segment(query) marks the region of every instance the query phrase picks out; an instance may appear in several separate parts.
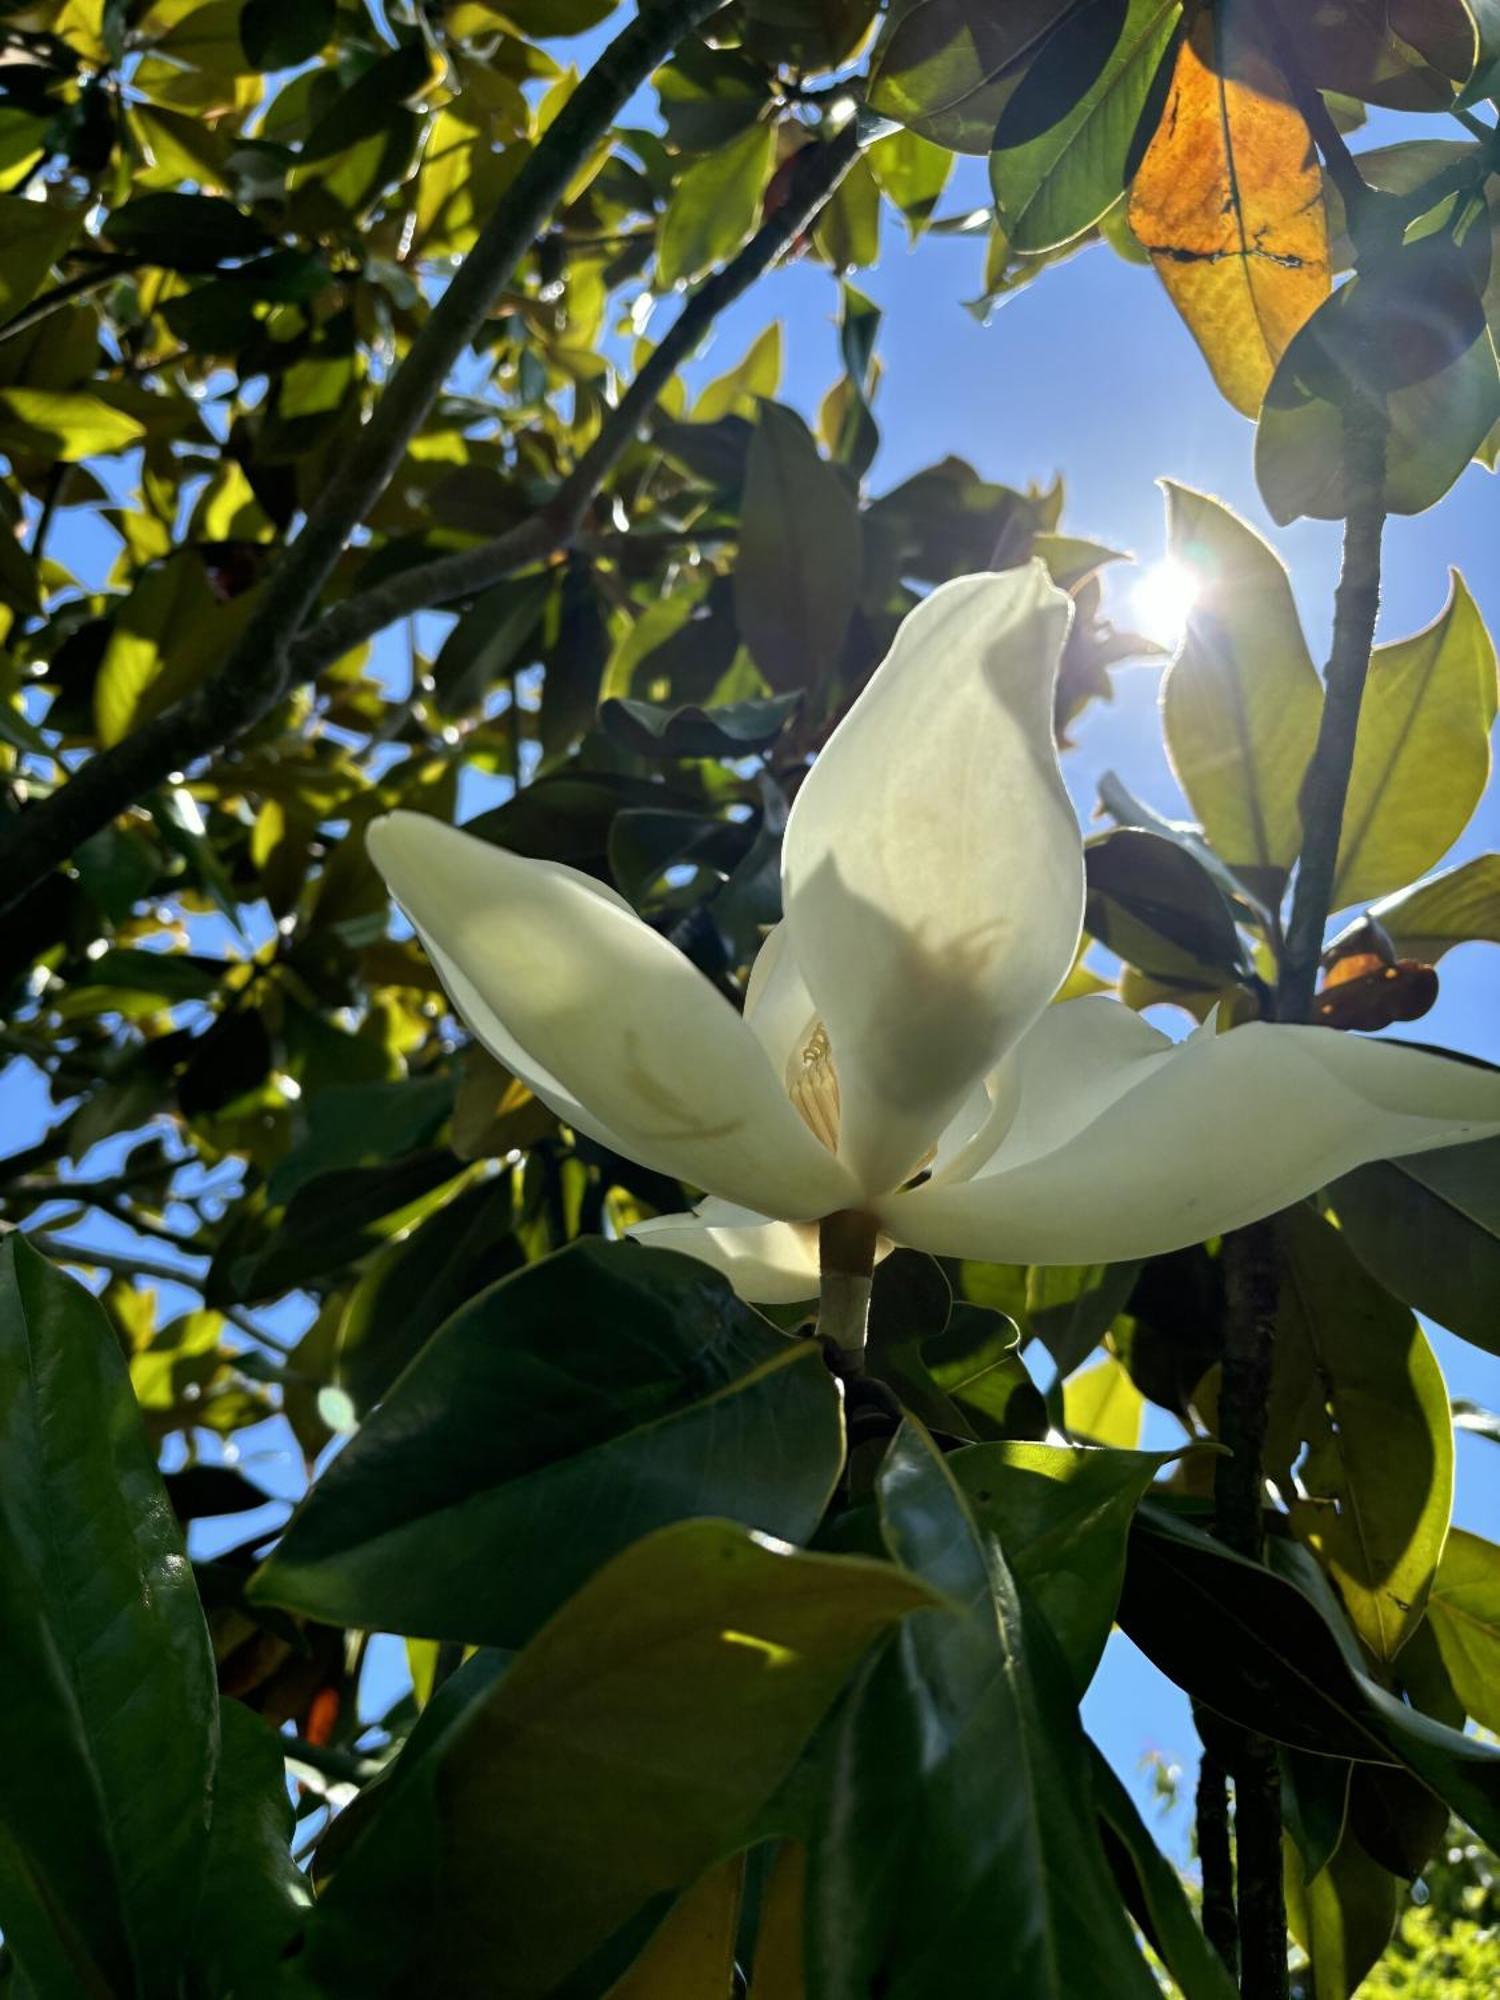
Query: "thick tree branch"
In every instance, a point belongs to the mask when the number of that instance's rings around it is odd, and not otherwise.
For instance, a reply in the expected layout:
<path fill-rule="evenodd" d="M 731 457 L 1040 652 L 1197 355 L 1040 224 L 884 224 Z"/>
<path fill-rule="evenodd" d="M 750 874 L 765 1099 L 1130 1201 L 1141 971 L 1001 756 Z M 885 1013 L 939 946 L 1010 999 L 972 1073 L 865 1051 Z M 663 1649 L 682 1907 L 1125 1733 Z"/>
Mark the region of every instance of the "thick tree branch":
<path fill-rule="evenodd" d="M 0 831 L 0 911 L 86 838 L 173 772 L 217 751 L 243 733 L 289 688 L 314 676 L 351 648 L 414 611 L 462 599 L 567 548 L 576 536 L 599 485 L 629 446 L 672 375 L 700 344 L 721 312 L 745 292 L 805 231 L 857 157 L 857 136 L 850 125 L 832 141 L 806 146 L 784 203 L 737 255 L 693 294 L 552 500 L 529 520 L 487 543 L 413 567 L 335 606 L 292 644 L 273 696 L 249 705 L 230 673 L 241 646 L 224 672 L 111 749 L 98 753 L 54 796 L 27 807 Z"/>
<path fill-rule="evenodd" d="M 1333 634 L 1319 733 L 1302 789 L 1303 840 L 1278 987 L 1278 1016 L 1282 1021 L 1306 1022 L 1311 1014 L 1316 980 L 1335 883 L 1338 853 L 1360 709 L 1371 654 L 1379 602 L 1387 431 L 1384 408 L 1349 381 L 1345 406 L 1343 450 L 1347 510 Z"/>
<path fill-rule="evenodd" d="M 597 436 L 554 495 L 535 516 L 488 542 L 408 569 L 334 607 L 295 643 L 291 655 L 296 680 L 309 679 L 356 644 L 415 611 L 465 598 L 571 545 L 601 484 L 636 437 L 643 422 L 682 363 L 698 348 L 720 314 L 752 285 L 806 229 L 857 157 L 857 139 L 850 125 L 834 141 L 805 148 L 785 203 L 729 263 L 697 289 L 605 420 Z"/>
<path fill-rule="evenodd" d="M 643 0 L 636 19 L 611 43 L 536 145 L 395 371 L 343 468 L 325 489 L 266 585 L 263 597 L 220 674 L 111 750 L 94 758 L 66 785 L 0 827 L 0 879 L 8 905 L 79 844 L 168 774 L 223 746 L 265 714 L 287 690 L 288 648 L 318 597 L 347 540 L 383 492 L 456 361 L 475 336 L 583 160 L 608 131 L 626 101 L 694 25 L 710 13 L 719 0 Z"/>

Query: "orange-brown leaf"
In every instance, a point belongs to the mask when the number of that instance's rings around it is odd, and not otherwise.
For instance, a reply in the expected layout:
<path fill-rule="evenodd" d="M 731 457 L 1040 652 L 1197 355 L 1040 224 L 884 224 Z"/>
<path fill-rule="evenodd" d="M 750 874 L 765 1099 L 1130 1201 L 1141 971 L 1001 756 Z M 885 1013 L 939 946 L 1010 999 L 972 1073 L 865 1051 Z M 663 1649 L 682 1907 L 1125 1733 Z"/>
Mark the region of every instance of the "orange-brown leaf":
<path fill-rule="evenodd" d="M 1164 112 L 1131 188 L 1129 222 L 1201 348 L 1223 394 L 1241 412 L 1255 415 L 1280 354 L 1330 289 L 1328 236 L 1321 180 L 1305 122 L 1289 96 L 1285 80 L 1257 36 L 1252 10 L 1241 0 L 1223 0 L 1211 10 L 1204 8 L 1181 48 Z"/>

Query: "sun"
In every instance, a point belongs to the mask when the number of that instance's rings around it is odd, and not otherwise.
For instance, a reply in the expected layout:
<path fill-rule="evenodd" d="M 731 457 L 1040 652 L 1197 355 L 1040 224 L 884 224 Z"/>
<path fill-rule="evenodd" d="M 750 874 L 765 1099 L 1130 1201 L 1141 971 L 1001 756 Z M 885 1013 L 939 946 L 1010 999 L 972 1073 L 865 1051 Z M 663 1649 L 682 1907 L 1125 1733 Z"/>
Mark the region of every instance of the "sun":
<path fill-rule="evenodd" d="M 1191 569 L 1168 557 L 1148 568 L 1134 585 L 1132 595 L 1134 609 L 1146 635 L 1174 649 L 1183 637 L 1189 616 L 1198 596 L 1198 582 Z"/>

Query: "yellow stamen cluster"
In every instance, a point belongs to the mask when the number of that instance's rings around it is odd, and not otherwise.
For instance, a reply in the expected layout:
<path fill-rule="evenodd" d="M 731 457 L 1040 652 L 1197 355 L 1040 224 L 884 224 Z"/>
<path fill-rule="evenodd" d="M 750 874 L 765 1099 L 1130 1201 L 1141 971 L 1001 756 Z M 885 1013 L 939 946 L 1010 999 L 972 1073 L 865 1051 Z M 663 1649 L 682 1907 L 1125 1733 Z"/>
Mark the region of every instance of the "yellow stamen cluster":
<path fill-rule="evenodd" d="M 792 1103 L 810 1130 L 830 1151 L 837 1152 L 840 1124 L 840 1096 L 837 1076 L 826 1031 L 820 1022 L 803 1048 L 793 1054 L 788 1066 L 787 1089 Z"/>

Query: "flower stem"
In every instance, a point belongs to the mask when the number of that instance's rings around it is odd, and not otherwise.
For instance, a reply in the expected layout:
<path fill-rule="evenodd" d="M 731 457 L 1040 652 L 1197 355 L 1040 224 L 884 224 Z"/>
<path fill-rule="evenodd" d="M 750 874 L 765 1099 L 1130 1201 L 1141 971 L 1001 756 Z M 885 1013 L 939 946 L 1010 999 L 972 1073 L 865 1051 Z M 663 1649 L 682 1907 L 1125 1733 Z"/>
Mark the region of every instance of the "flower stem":
<path fill-rule="evenodd" d="M 823 1219 L 819 1226 L 820 1298 L 816 1334 L 834 1371 L 845 1380 L 863 1375 L 877 1233 L 876 1219 L 860 1211 L 841 1211 Z"/>

